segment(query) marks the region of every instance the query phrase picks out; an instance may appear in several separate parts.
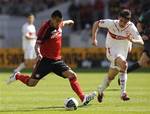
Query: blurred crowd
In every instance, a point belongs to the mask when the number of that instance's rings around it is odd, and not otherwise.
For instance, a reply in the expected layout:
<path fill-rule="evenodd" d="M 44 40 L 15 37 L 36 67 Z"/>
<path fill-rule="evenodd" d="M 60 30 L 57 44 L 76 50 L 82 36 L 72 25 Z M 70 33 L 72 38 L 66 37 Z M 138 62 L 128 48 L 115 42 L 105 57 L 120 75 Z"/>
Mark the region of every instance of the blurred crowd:
<path fill-rule="evenodd" d="M 109 5 L 108 3 L 109 7 L 109 13 L 111 18 L 117 18 L 118 12 L 119 14 L 120 9 L 122 9 L 126 8 L 131 10 L 132 14 L 132 20 L 133 22 L 137 22 L 137 20 L 141 13 L 145 12 L 146 10 L 150 9 L 149 7 L 150 5 L 150 0 L 110 0 Z"/>
<path fill-rule="evenodd" d="M 0 14 L 6 14 L 23 16 L 31 12 L 35 12 L 34 13 L 47 9 L 60 4 L 69 0 L 0 0 Z"/>
<path fill-rule="evenodd" d="M 116 19 L 121 9 L 127 8 L 131 10 L 132 14 L 132 20 L 133 22 L 137 22 L 137 20 L 140 14 L 145 11 L 149 9 L 150 4 L 150 0 L 105 0 L 83 0 L 81 1 L 77 0 L 73 0 L 73 1 L 68 10 L 69 16 L 70 14 L 71 19 L 75 20 L 76 24 L 74 28 L 74 30 L 80 29 L 84 29 L 87 23 L 91 25 L 95 20 L 103 19 L 104 17 L 104 13 L 105 9 L 104 9 L 107 3 L 108 9 L 109 18 L 114 19 Z"/>
<path fill-rule="evenodd" d="M 71 0 L 71 4 L 68 9 L 68 13 L 71 19 L 72 19 L 75 21 L 75 25 L 73 29 L 76 30 L 84 29 L 86 26 L 86 24 L 92 25 L 92 23 L 96 20 L 106 18 L 105 16 L 106 10 L 106 5 L 107 7 L 109 18 L 113 18 L 111 19 L 117 18 L 117 16 L 120 10 L 124 8 L 129 8 L 132 12 L 132 21 L 135 22 L 136 22 L 140 14 L 144 11 L 148 9 L 149 9 L 150 4 L 150 0 Z M 70 1 L 68 0 L 0 0 L 0 14 L 20 15 L 25 15 L 29 13 L 30 12 L 34 12 L 34 13 L 47 9 L 65 2 Z"/>

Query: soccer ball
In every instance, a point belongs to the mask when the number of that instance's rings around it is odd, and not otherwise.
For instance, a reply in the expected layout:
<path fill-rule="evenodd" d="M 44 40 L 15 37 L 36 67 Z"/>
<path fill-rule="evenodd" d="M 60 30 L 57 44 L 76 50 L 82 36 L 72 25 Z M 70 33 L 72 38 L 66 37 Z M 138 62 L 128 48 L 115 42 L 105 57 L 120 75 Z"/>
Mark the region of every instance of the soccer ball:
<path fill-rule="evenodd" d="M 65 109 L 68 110 L 76 110 L 78 106 L 78 102 L 75 98 L 71 97 L 73 98 L 69 98 L 65 99 L 64 104 Z"/>

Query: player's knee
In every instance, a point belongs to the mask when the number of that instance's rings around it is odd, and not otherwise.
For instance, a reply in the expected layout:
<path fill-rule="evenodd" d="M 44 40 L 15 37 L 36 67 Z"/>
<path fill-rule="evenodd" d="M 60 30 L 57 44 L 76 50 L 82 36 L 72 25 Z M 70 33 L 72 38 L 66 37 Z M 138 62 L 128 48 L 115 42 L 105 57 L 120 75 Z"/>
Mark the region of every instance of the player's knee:
<path fill-rule="evenodd" d="M 125 61 L 123 61 L 121 65 L 121 72 L 125 72 L 126 71 L 128 67 L 128 63 Z"/>
<path fill-rule="evenodd" d="M 30 87 L 35 87 L 36 86 L 38 82 L 36 81 L 29 81 L 26 85 Z"/>
<path fill-rule="evenodd" d="M 38 84 L 32 83 L 28 83 L 27 86 L 32 87 L 34 87 Z"/>
<path fill-rule="evenodd" d="M 77 74 L 74 72 L 72 72 L 69 77 L 70 80 L 73 80 L 71 79 L 76 80 L 77 78 Z"/>
<path fill-rule="evenodd" d="M 109 80 L 113 80 L 115 78 L 113 77 L 108 77 Z"/>
<path fill-rule="evenodd" d="M 77 75 L 74 71 L 71 75 L 71 77 L 76 78 L 77 78 Z"/>

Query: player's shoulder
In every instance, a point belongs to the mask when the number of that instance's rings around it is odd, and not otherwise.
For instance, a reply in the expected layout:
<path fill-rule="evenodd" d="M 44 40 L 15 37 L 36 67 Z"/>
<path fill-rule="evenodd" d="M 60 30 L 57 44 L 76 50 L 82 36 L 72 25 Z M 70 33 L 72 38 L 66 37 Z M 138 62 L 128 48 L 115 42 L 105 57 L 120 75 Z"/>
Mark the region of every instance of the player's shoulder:
<path fill-rule="evenodd" d="M 134 23 L 130 21 L 129 20 L 128 25 L 130 28 L 135 28 L 136 27 Z"/>
<path fill-rule="evenodd" d="M 46 20 L 41 23 L 41 27 L 50 26 L 51 21 L 50 20 Z"/>
<path fill-rule="evenodd" d="M 22 27 L 24 27 L 28 26 L 28 23 L 27 22 L 23 24 Z"/>
<path fill-rule="evenodd" d="M 99 24 L 109 24 L 110 25 L 114 23 L 114 20 L 110 19 L 101 19 L 100 21 L 99 19 Z"/>
<path fill-rule="evenodd" d="M 129 21 L 128 24 L 133 25 L 135 24 L 131 21 Z"/>

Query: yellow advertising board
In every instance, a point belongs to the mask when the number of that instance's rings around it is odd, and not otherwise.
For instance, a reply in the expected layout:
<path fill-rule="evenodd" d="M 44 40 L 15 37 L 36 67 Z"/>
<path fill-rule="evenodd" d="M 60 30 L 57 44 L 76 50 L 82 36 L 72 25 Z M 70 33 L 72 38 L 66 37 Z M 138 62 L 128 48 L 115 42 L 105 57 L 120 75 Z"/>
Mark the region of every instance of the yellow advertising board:
<path fill-rule="evenodd" d="M 77 67 L 79 62 L 85 59 L 91 59 L 97 61 L 101 60 L 106 59 L 105 52 L 105 48 L 62 48 L 62 55 L 65 62 L 71 67 L 75 68 Z M 23 60 L 23 53 L 22 49 L 16 48 L 11 48 L 7 49 L 5 48 L 1 48 L 0 51 L 0 68 L 13 68 L 19 65 Z M 133 48 L 132 52 L 129 55 L 129 59 L 133 60 L 137 60 L 139 57 L 142 51 L 142 49 L 140 48 Z"/>

